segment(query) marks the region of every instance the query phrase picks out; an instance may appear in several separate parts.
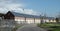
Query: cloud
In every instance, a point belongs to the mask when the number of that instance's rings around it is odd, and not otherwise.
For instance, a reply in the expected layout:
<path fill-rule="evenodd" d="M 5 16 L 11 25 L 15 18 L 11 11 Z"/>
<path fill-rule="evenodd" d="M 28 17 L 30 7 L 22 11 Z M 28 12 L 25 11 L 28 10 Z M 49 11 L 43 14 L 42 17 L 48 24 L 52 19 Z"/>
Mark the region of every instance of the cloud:
<path fill-rule="evenodd" d="M 10 11 L 16 9 L 17 8 L 24 7 L 24 4 L 14 3 L 15 0 L 0 0 L 0 8 L 1 12 L 5 12 L 6 12 L 10 10 Z M 5 11 L 5 10 L 6 10 L 7 11 Z"/>
<path fill-rule="evenodd" d="M 38 16 L 40 15 L 40 12 L 38 12 L 31 9 L 21 9 L 20 7 L 19 9 L 17 8 L 17 9 L 13 10 L 14 12 L 23 13 L 23 14 L 36 15 Z M 17 11 L 18 10 L 18 11 Z"/>
<path fill-rule="evenodd" d="M 16 3 L 15 1 L 17 0 L 0 0 L 0 12 L 5 13 L 9 11 L 12 11 L 21 13 L 33 15 L 39 15 L 40 13 L 35 11 L 31 9 L 24 9 L 23 11 L 23 8 L 27 5 L 20 3 Z"/>

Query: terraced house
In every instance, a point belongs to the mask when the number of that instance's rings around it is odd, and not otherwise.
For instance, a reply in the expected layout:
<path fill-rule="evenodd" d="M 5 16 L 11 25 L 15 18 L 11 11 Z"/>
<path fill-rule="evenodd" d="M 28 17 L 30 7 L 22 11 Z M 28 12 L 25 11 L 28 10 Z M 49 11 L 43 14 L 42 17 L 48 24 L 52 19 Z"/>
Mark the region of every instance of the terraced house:
<path fill-rule="evenodd" d="M 23 23 L 29 23 L 27 24 L 36 23 L 41 23 L 42 20 L 44 23 L 47 22 L 55 22 L 55 19 L 51 17 L 47 17 L 43 19 L 41 18 L 42 16 L 30 15 L 20 13 L 8 11 L 6 15 L 3 17 L 6 19 L 12 20 L 17 22 L 18 24 Z"/>

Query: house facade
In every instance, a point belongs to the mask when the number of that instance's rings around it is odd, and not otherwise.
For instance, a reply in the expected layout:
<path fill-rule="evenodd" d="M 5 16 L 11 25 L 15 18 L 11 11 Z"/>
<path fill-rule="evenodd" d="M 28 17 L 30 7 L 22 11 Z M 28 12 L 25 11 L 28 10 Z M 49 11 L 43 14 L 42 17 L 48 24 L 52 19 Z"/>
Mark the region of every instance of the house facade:
<path fill-rule="evenodd" d="M 27 24 L 36 23 L 41 23 L 42 20 L 44 23 L 47 22 L 54 22 L 56 21 L 52 21 L 55 19 L 47 18 L 43 19 L 43 20 L 40 18 L 41 16 L 30 15 L 19 13 L 8 11 L 10 12 L 6 12 L 8 13 L 4 16 L 4 19 L 10 19 L 17 22 L 18 24 L 23 23 L 29 23 Z"/>

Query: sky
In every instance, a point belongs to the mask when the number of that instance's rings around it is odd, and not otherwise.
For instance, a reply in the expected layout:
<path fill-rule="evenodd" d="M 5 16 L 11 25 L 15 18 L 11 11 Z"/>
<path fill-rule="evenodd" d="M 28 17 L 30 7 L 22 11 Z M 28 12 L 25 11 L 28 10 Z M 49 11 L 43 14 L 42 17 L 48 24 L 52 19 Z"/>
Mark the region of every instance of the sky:
<path fill-rule="evenodd" d="M 0 13 L 6 13 L 8 11 L 12 11 L 20 13 L 28 14 L 35 15 L 42 15 L 46 14 L 46 16 L 54 17 L 58 15 L 60 12 L 60 0 L 0 0 Z"/>

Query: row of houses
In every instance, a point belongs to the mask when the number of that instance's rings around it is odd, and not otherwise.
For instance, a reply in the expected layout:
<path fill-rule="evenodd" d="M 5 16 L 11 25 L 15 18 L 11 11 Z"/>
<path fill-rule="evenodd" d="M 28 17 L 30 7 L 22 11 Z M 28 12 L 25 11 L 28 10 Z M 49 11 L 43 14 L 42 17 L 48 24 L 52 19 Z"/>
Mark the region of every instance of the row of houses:
<path fill-rule="evenodd" d="M 6 19 L 16 21 L 16 23 L 20 24 L 21 23 L 29 23 L 27 24 L 35 23 L 39 23 L 44 22 L 42 23 L 49 22 L 56 22 L 55 18 L 53 17 L 47 17 L 41 16 L 31 15 L 25 14 L 14 12 L 9 11 L 5 14 L 4 19 Z"/>

